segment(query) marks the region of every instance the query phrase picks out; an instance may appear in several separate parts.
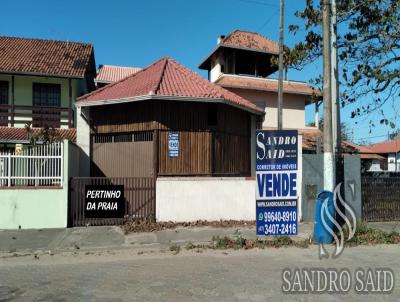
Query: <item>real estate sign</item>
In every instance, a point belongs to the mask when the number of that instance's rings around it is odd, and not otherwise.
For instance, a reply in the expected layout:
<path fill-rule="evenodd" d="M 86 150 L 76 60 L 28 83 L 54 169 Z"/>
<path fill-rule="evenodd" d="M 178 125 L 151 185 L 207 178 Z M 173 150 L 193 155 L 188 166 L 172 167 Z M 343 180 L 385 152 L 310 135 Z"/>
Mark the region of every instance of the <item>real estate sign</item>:
<path fill-rule="evenodd" d="M 298 145 L 298 134 L 297 130 L 272 130 L 270 131 L 260 130 L 256 132 L 256 209 L 257 235 L 297 235 L 298 221 L 297 201 L 298 197 L 297 183 L 299 154 Z"/>
<path fill-rule="evenodd" d="M 168 135 L 168 153 L 169 157 L 178 157 L 179 155 L 179 132 L 169 132 Z"/>

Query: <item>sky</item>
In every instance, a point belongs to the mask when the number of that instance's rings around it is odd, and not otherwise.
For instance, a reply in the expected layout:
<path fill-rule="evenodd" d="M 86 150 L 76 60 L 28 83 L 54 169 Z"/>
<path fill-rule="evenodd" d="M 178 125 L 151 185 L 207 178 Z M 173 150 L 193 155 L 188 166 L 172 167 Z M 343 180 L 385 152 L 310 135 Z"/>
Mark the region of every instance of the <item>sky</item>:
<path fill-rule="evenodd" d="M 74 0 L 63 1 L 51 0 L 19 1 L 15 0 L 2 2 L 2 10 L 8 13 L 2 15 L 0 26 L 0 35 L 88 42 L 94 44 L 96 64 L 106 64 L 144 67 L 164 56 L 169 56 L 205 77 L 207 73 L 198 69 L 198 65 L 216 45 L 218 35 L 227 34 L 236 29 L 240 29 L 258 32 L 276 41 L 279 37 L 279 0 L 148 0 L 144 1 L 134 0 L 114 0 L 110 1 Z M 350 136 L 357 142 L 365 140 L 372 142 L 385 140 L 390 129 L 388 127 L 379 125 L 370 133 L 368 123 L 371 117 L 358 120 L 350 119 L 351 106 L 342 109 L 341 118 L 347 125 Z M 289 80 L 309 81 L 323 71 L 321 61 L 311 64 L 301 71 L 289 70 Z M 285 26 L 300 23 L 293 14 L 304 7 L 305 0 L 285 0 Z M 304 38 L 301 32 L 295 36 L 286 30 L 285 35 L 285 44 L 292 46 L 297 42 Z M 313 121 L 313 107 L 306 108 L 306 122 Z M 386 106 L 385 111 L 392 112 L 390 107 Z M 376 114 L 373 119 L 381 119 Z"/>

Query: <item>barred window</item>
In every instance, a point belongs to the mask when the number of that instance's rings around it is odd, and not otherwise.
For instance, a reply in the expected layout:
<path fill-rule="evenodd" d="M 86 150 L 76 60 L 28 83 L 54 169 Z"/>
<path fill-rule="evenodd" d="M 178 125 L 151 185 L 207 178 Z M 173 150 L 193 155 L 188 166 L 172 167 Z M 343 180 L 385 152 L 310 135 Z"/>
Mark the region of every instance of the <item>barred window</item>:
<path fill-rule="evenodd" d="M 39 106 L 60 107 L 61 105 L 61 85 L 59 84 L 49 84 L 37 83 L 33 83 L 33 105 L 35 106 Z"/>

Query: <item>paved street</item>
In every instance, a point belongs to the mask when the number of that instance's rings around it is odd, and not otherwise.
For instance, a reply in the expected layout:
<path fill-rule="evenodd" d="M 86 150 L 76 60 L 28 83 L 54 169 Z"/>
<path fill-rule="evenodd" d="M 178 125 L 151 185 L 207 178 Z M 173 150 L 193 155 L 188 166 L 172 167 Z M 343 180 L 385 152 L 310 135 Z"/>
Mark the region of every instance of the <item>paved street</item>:
<path fill-rule="evenodd" d="M 291 248 L 239 251 L 182 251 L 175 256 L 169 250 L 137 254 L 137 250 L 129 249 L 89 252 L 80 251 L 51 255 L 41 255 L 37 260 L 33 256 L 2 258 L 0 262 L 0 301 L 376 301 L 400 301 L 400 265 L 399 260 L 400 246 L 384 246 L 347 248 L 338 260 L 318 260 L 316 246 L 306 249 Z M 370 267 L 387 266 L 393 270 L 397 278 L 394 290 L 391 295 L 356 295 L 353 290 L 344 295 L 310 295 L 302 294 L 281 296 L 281 274 L 283 267 L 302 268 L 308 267 L 347 268 L 352 271 L 359 267 Z"/>

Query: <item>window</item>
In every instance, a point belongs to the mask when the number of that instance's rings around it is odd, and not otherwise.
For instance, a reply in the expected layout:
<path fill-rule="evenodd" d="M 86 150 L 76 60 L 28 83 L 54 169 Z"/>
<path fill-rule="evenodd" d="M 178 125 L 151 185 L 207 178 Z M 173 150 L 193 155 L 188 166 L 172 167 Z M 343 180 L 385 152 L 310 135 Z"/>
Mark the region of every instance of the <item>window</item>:
<path fill-rule="evenodd" d="M 61 86 L 58 84 L 51 84 L 33 83 L 33 105 L 35 106 L 39 106 L 60 107 L 61 105 Z"/>
<path fill-rule="evenodd" d="M 33 111 L 33 126 L 40 127 L 46 125 L 51 126 L 56 128 L 60 127 L 60 110 L 54 110 L 47 107 L 61 107 L 61 84 L 53 84 L 33 83 L 33 106 L 36 107 Z"/>
<path fill-rule="evenodd" d="M 8 81 L 0 81 L 0 104 L 8 104 L 9 92 L 9 86 Z"/>
<path fill-rule="evenodd" d="M 217 108 L 217 104 L 208 104 L 208 126 L 217 126 L 218 122 L 217 113 L 218 113 Z"/>
<path fill-rule="evenodd" d="M 9 82 L 7 81 L 0 81 L 0 106 L 3 105 L 7 105 L 9 102 Z M 6 108 L 0 108 L 0 125 L 3 126 L 7 126 L 8 124 L 8 109 Z"/>

